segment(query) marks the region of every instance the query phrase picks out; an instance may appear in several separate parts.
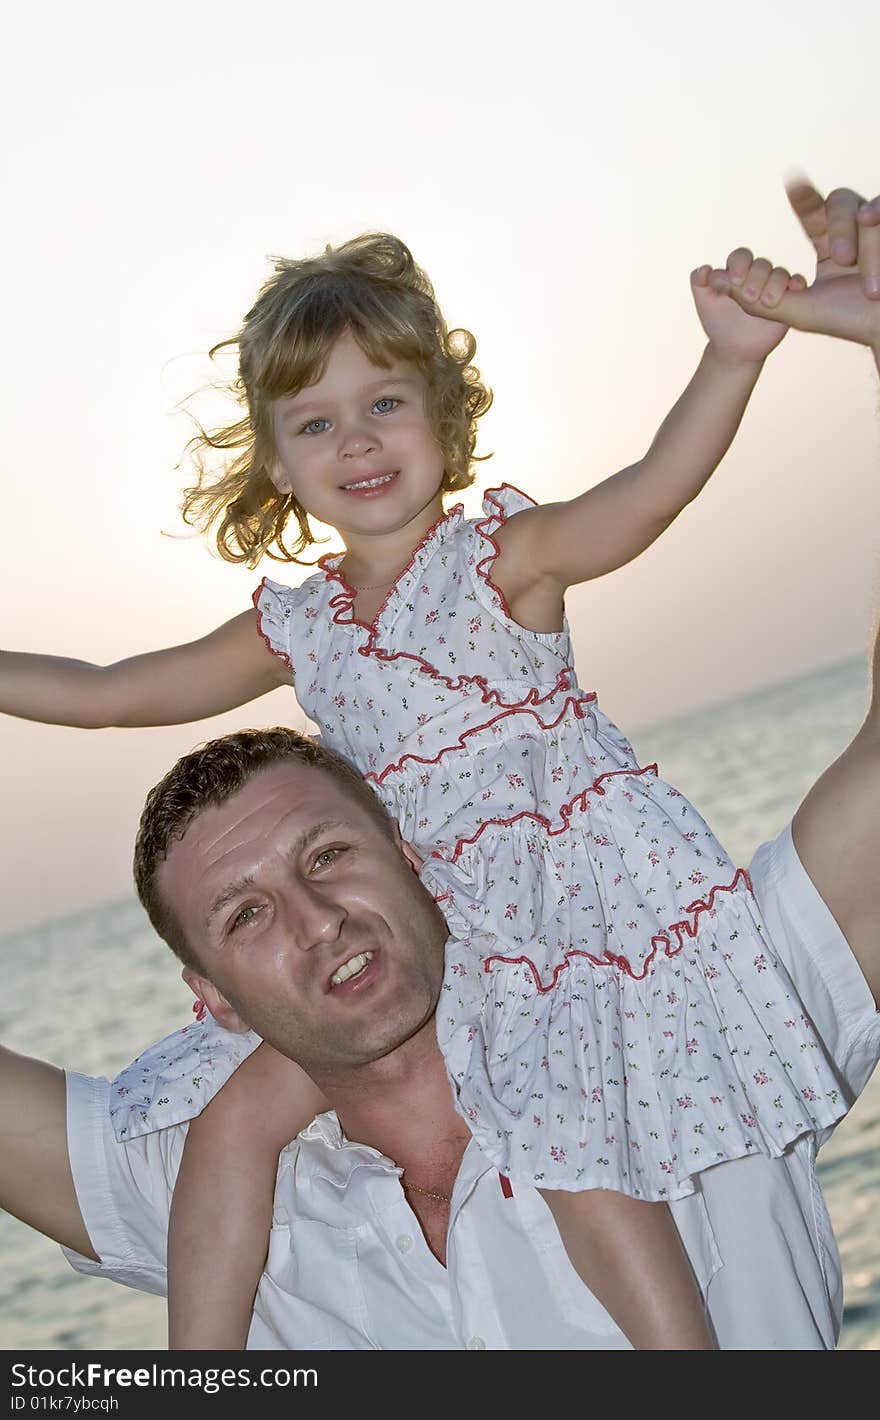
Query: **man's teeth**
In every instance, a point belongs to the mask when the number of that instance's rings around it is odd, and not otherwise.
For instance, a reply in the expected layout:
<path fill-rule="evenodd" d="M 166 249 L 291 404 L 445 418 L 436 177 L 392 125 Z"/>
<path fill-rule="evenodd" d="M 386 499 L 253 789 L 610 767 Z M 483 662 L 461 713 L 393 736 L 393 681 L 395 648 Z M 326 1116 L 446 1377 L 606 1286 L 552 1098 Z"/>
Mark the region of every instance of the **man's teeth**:
<path fill-rule="evenodd" d="M 367 965 L 373 956 L 373 952 L 364 952 L 345 961 L 331 978 L 331 986 L 338 986 L 348 979 L 359 974 Z"/>
<path fill-rule="evenodd" d="M 397 475 L 394 472 L 371 479 L 353 482 L 343 486 L 346 490 L 371 488 L 380 486 L 389 482 Z"/>

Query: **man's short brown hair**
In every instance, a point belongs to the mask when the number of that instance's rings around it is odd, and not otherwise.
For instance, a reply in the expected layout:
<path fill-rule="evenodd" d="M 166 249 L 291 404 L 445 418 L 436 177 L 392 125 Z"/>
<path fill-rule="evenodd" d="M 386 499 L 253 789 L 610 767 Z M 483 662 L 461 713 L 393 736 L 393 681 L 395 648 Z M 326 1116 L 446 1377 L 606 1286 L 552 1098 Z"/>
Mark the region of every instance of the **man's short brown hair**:
<path fill-rule="evenodd" d="M 210 741 L 182 757 L 148 794 L 141 817 L 134 853 L 134 877 L 138 895 L 156 932 L 188 968 L 204 970 L 169 906 L 158 890 L 158 870 L 174 842 L 181 840 L 192 821 L 207 808 L 221 806 L 261 771 L 283 761 L 294 761 L 305 767 L 321 770 L 334 778 L 391 835 L 394 826 L 382 803 L 360 774 L 344 757 L 292 729 L 280 727 L 271 729 L 245 730 Z"/>

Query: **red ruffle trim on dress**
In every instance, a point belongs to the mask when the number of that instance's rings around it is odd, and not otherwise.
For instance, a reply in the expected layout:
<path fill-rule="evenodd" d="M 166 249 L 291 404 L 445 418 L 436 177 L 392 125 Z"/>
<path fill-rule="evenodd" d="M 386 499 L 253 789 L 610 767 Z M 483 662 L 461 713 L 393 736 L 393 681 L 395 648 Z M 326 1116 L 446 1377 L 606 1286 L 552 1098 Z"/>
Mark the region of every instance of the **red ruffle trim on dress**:
<path fill-rule="evenodd" d="M 534 685 L 522 699 L 511 702 L 504 700 L 500 690 L 490 688 L 485 676 L 462 674 L 454 678 L 445 675 L 421 656 L 410 652 L 385 650 L 377 644 L 379 622 L 390 599 L 414 564 L 417 557 L 439 528 L 462 510 L 458 504 L 424 535 L 406 566 L 399 574 L 371 624 L 360 621 L 352 614 L 355 592 L 339 570 L 328 565 L 330 557 L 319 559 L 326 580 L 338 582 L 342 591 L 330 599 L 334 624 L 357 626 L 368 632 L 366 643 L 358 648 L 358 654 L 376 659 L 388 664 L 398 661 L 410 662 L 429 678 L 457 694 L 464 694 L 476 687 L 484 704 L 497 706 L 505 713 L 465 732 L 456 743 L 442 749 L 433 758 L 407 754 L 381 769 L 364 776 L 369 780 L 380 784 L 388 774 L 399 771 L 403 764 L 412 761 L 424 764 L 437 763 L 442 755 L 463 748 L 463 740 L 509 713 L 522 711 L 548 703 L 561 693 L 568 690 L 573 668 L 567 665 L 561 669 L 554 684 L 543 693 Z M 581 692 L 577 699 L 569 696 L 556 720 L 545 723 L 535 716 L 543 730 L 559 724 L 567 708 L 573 705 L 580 719 L 583 715 L 580 707 L 596 701 L 596 692 Z M 503 595 L 490 582 L 484 568 L 493 559 L 487 556 L 476 570 L 504 602 Z M 491 542 L 497 556 L 497 546 L 489 534 L 482 531 L 483 525 L 495 519 L 493 515 L 476 526 L 482 537 Z M 489 490 L 485 497 L 500 507 L 491 495 L 498 490 Z"/>
<path fill-rule="evenodd" d="M 522 964 L 528 967 L 539 994 L 547 994 L 555 988 L 561 975 L 570 965 L 573 957 L 587 958 L 594 966 L 616 968 L 634 980 L 641 980 L 645 978 L 658 951 L 662 948 L 666 957 L 674 957 L 682 950 L 687 940 L 697 937 L 700 916 L 713 910 L 716 896 L 721 893 L 731 893 L 742 883 L 751 893 L 754 889 L 746 869 L 739 868 L 730 884 L 712 887 L 707 900 L 698 899 L 686 909 L 692 918 L 672 924 L 667 930 L 652 937 L 652 949 L 646 958 L 642 970 L 636 971 L 626 957 L 606 951 L 602 959 L 582 950 L 573 949 L 565 954 L 565 960 L 556 967 L 548 984 L 542 984 L 539 970 L 528 956 L 509 957 L 494 955 L 484 958 L 484 971 L 489 972 L 495 963 L 510 965 Z"/>
<path fill-rule="evenodd" d="M 471 837 L 458 839 L 451 855 L 435 850 L 431 856 L 452 863 L 456 862 L 463 849 L 476 843 L 486 829 L 493 827 L 508 827 L 523 819 L 528 819 L 542 826 L 548 837 L 558 836 L 570 830 L 570 820 L 576 809 L 585 810 L 587 797 L 592 792 L 604 797 L 605 791 L 601 784 L 604 780 L 624 775 L 635 777 L 645 774 L 658 775 L 657 763 L 641 767 L 627 767 L 601 774 L 559 810 L 560 826 L 554 828 L 547 817 L 535 811 L 524 810 L 507 819 L 498 818 L 485 820 Z"/>
<path fill-rule="evenodd" d="M 328 554 L 318 560 L 318 565 L 324 573 L 326 579 L 339 582 L 344 591 L 342 597 L 331 599 L 330 606 L 347 602 L 350 614 L 344 624 L 353 624 L 361 627 L 370 633 L 371 639 L 377 634 L 379 622 L 392 596 L 396 593 L 400 584 L 412 569 L 419 554 L 425 548 L 439 528 L 463 511 L 463 504 L 456 504 L 430 527 L 417 544 L 407 564 L 396 576 L 372 622 L 368 624 L 358 620 L 353 613 L 353 605 L 357 590 L 352 588 L 340 571 L 327 565 L 331 558 L 341 554 Z M 341 617 L 334 613 L 333 621 L 341 625 Z M 365 647 L 361 654 L 371 654 Z"/>
<path fill-rule="evenodd" d="M 268 579 L 264 577 L 259 585 L 255 590 L 252 598 L 254 606 L 257 611 L 257 625 L 258 633 L 264 641 L 269 651 L 280 659 L 293 676 L 294 672 L 290 658 L 287 653 L 276 648 L 263 628 L 263 613 L 259 605 L 259 598 L 267 583 Z"/>
<path fill-rule="evenodd" d="M 408 562 L 394 580 L 372 622 L 368 624 L 355 618 L 353 608 L 356 593 L 339 570 L 327 565 L 335 553 L 319 558 L 318 564 L 327 580 L 338 582 L 343 591 L 329 601 L 335 624 L 357 625 L 368 632 L 367 644 L 359 648 L 359 654 L 389 662 L 400 659 L 412 661 L 432 678 L 441 682 L 454 692 L 460 693 L 470 686 L 478 686 L 485 703 L 509 709 L 541 704 L 568 688 L 567 679 L 574 672 L 570 666 L 561 671 L 556 683 L 545 695 L 540 696 L 535 686 L 522 701 L 503 702 L 499 691 L 488 690 L 485 677 L 462 675 L 454 679 L 444 676 L 420 656 L 404 652 L 388 652 L 377 646 L 378 625 L 390 600 L 414 565 L 419 554 L 428 544 L 439 528 L 464 510 L 458 503 L 430 527 L 415 548 Z M 474 524 L 480 536 L 491 545 L 492 551 L 476 565 L 477 574 L 497 597 L 506 616 L 513 621 L 502 592 L 491 580 L 487 570 L 498 554 L 497 540 L 486 529 L 492 521 L 506 522 L 508 516 L 501 503 L 493 495 L 509 489 L 533 506 L 537 506 L 534 500 L 513 485 L 505 483 L 498 488 L 488 490 L 484 498 L 499 510 Z M 288 654 L 276 648 L 263 628 L 263 614 L 259 606 L 259 597 L 268 580 L 265 576 L 251 597 L 258 614 L 258 631 L 271 653 L 277 655 L 293 674 L 293 667 Z M 595 692 L 584 692 L 584 700 L 596 700 Z"/>
<path fill-rule="evenodd" d="M 484 501 L 494 506 L 498 511 L 489 515 L 475 524 L 477 531 L 482 538 L 490 544 L 492 551 L 477 563 L 476 573 L 497 598 L 505 615 L 513 624 L 518 626 L 507 605 L 503 592 L 490 578 L 488 568 L 496 560 L 500 550 L 494 536 L 487 530 L 489 525 L 494 522 L 506 523 L 509 515 L 499 500 L 494 495 L 508 490 L 523 498 L 532 507 L 538 506 L 535 500 L 511 484 L 505 483 L 486 492 Z"/>
<path fill-rule="evenodd" d="M 577 719 L 583 719 L 587 713 L 585 706 L 596 700 L 595 693 L 585 694 L 579 697 L 567 696 L 557 717 L 551 721 L 543 720 L 530 706 L 537 704 L 542 704 L 552 696 L 556 689 L 564 689 L 564 685 L 559 684 L 547 696 L 531 699 L 538 694 L 536 688 L 522 701 L 505 707 L 499 714 L 462 732 L 457 741 L 440 749 L 435 756 L 427 757 L 408 752 L 379 771 L 365 774 L 365 779 L 377 783 L 382 783 L 388 774 L 400 771 L 404 764 L 411 762 L 427 765 L 438 764 L 444 755 L 464 749 L 466 740 L 497 723 L 511 716 L 529 715 L 536 721 L 541 730 L 552 730 L 560 724 L 571 707 Z M 497 692 L 483 689 L 482 696 L 484 703 L 490 703 Z M 560 675 L 560 681 L 569 674 L 567 667 Z"/>

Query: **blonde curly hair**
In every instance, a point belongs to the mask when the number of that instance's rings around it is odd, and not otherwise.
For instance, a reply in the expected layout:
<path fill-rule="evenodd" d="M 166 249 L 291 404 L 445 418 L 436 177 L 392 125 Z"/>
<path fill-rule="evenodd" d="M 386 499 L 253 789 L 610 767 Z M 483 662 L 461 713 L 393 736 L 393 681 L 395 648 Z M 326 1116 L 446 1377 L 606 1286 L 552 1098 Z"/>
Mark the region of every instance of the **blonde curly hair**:
<path fill-rule="evenodd" d="M 184 490 L 184 521 L 205 531 L 214 528 L 217 549 L 224 560 L 254 566 L 264 554 L 278 561 L 300 561 L 299 554 L 314 541 L 306 512 L 292 495 L 278 490 L 270 472 L 277 464 L 271 409 L 278 398 L 293 395 L 321 378 L 334 343 L 349 331 L 368 358 L 383 367 L 398 359 L 412 363 L 426 379 L 428 420 L 444 457 L 443 493 L 462 489 L 472 482 L 477 419 L 488 409 L 493 398 L 472 362 L 476 349 L 476 339 L 465 329 L 447 330 L 430 282 L 402 241 L 389 233 L 364 234 L 313 258 L 275 261 L 275 274 L 263 287 L 237 335 L 213 347 L 211 356 L 230 346 L 239 348 L 239 371 L 230 391 L 246 412 L 235 422 L 210 432 L 202 429 L 189 445 L 197 470 L 197 483 Z M 226 456 L 216 468 L 215 451 Z"/>

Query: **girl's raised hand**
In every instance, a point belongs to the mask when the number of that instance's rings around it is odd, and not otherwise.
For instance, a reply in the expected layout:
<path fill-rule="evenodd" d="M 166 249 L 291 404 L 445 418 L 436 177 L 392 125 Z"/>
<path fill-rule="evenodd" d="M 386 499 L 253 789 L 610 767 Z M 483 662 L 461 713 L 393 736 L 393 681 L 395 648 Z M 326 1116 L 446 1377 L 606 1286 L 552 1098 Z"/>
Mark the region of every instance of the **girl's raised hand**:
<path fill-rule="evenodd" d="M 702 265 L 691 274 L 691 287 L 699 319 L 712 347 L 721 358 L 732 363 L 760 364 L 782 340 L 786 331 L 785 326 L 774 325 L 760 318 L 760 313 L 752 314 L 743 303 L 730 299 L 727 286 L 714 280 L 717 275 L 709 265 Z M 767 289 L 780 294 L 794 282 L 801 282 L 800 290 L 806 285 L 802 278 L 793 277 L 784 268 L 774 268 L 765 259 L 753 262 L 749 253 L 750 267 L 754 269 L 753 283 L 756 290 L 756 300 Z"/>
<path fill-rule="evenodd" d="M 816 275 L 811 285 L 798 276 L 785 285 L 767 280 L 761 283 L 763 268 L 745 247 L 730 253 L 725 268 L 711 272 L 709 282 L 718 294 L 730 296 L 744 313 L 801 330 L 821 333 L 865 344 L 880 352 L 880 196 L 867 202 L 851 189 L 835 189 L 825 200 L 809 182 L 799 179 L 788 186 L 789 201 L 816 254 Z"/>

